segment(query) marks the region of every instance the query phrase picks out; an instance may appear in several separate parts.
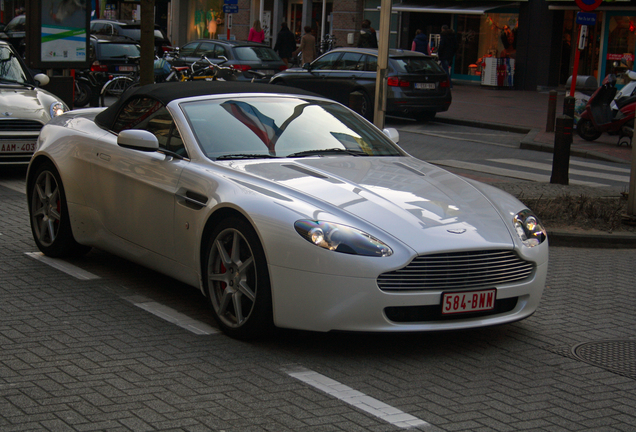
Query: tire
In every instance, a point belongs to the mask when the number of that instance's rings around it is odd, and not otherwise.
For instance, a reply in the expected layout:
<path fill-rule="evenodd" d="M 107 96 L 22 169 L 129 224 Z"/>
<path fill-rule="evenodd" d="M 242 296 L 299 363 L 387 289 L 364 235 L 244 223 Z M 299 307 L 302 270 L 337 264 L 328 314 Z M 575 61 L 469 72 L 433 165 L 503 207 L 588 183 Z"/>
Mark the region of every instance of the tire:
<path fill-rule="evenodd" d="M 86 106 L 89 102 L 92 95 L 92 91 L 90 86 L 86 82 L 82 81 L 75 81 L 75 90 L 74 107 L 82 107 Z"/>
<path fill-rule="evenodd" d="M 135 82 L 131 77 L 124 76 L 114 78 L 106 83 L 103 87 L 101 91 L 100 98 L 100 106 L 105 107 L 105 97 L 112 97 L 119 98 L 126 90 L 132 86 Z"/>
<path fill-rule="evenodd" d="M 272 309 L 271 288 L 265 254 L 255 231 L 249 223 L 242 219 L 231 217 L 220 222 L 213 230 L 206 247 L 203 259 L 204 267 L 203 271 L 205 292 L 211 305 L 214 317 L 223 331 L 233 338 L 246 340 L 270 334 L 274 327 Z"/>
<path fill-rule="evenodd" d="M 359 91 L 362 95 L 362 100 L 360 105 L 358 113 L 362 116 L 368 120 L 372 122 L 373 120 L 373 106 L 370 98 L 367 93 L 363 91 Z"/>
<path fill-rule="evenodd" d="M 65 194 L 59 174 L 52 163 L 48 162 L 40 165 L 37 169 L 30 184 L 29 197 L 29 210 L 32 232 L 37 248 L 49 257 L 62 257 L 82 255 L 90 251 L 90 247 L 81 245 L 75 241 L 72 233 Z"/>
<path fill-rule="evenodd" d="M 602 132 L 597 130 L 589 119 L 582 118 L 578 120 L 576 127 L 577 134 L 582 138 L 588 141 L 593 141 L 599 138 L 602 134 Z"/>
<path fill-rule="evenodd" d="M 419 122 L 429 122 L 434 120 L 436 115 L 436 111 L 425 111 L 420 113 L 419 113 L 415 116 L 415 120 Z"/>

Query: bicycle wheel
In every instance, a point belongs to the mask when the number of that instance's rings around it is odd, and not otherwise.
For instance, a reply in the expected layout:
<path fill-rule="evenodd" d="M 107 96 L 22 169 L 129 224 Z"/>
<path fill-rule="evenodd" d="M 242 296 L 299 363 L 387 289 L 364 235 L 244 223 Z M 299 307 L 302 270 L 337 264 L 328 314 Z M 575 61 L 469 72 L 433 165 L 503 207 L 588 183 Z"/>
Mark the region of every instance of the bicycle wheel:
<path fill-rule="evenodd" d="M 121 77 L 116 77 L 106 83 L 103 87 L 101 91 L 100 98 L 100 106 L 105 107 L 105 97 L 113 97 L 118 98 L 130 87 L 135 84 L 135 80 L 129 77 L 125 76 L 119 76 Z"/>

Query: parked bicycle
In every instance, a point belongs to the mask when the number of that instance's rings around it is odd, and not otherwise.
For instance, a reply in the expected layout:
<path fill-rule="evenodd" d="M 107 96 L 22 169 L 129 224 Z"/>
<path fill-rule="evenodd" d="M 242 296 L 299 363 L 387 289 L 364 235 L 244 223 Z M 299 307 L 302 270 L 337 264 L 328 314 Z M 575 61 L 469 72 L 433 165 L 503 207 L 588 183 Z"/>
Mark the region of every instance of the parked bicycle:
<path fill-rule="evenodd" d="M 107 97 L 113 97 L 118 98 L 127 90 L 132 87 L 139 85 L 140 80 L 140 76 L 138 69 L 127 74 L 117 75 L 109 79 L 102 87 L 100 93 L 100 106 L 106 106 L 105 101 Z M 182 80 L 183 71 L 179 67 L 169 66 L 169 71 L 168 76 L 156 73 L 155 74 L 155 82 L 174 82 Z M 161 68 L 164 73 L 167 69 L 164 63 L 159 61 L 164 59 L 155 58 L 155 72 L 160 68 L 156 67 L 161 63 Z"/>

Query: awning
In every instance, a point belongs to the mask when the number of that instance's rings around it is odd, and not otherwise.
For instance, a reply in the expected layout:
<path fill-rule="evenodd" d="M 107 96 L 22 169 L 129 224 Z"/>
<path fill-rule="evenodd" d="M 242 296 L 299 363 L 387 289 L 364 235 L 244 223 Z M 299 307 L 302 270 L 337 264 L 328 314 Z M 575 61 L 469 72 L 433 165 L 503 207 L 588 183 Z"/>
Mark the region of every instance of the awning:
<path fill-rule="evenodd" d="M 492 2 L 488 3 L 472 2 L 452 2 L 446 4 L 424 5 L 420 4 L 404 3 L 394 4 L 391 11 L 400 12 L 440 13 L 456 14 L 481 15 L 489 12 L 493 12 L 497 9 L 510 8 L 514 8 L 519 7 L 519 3 Z"/>

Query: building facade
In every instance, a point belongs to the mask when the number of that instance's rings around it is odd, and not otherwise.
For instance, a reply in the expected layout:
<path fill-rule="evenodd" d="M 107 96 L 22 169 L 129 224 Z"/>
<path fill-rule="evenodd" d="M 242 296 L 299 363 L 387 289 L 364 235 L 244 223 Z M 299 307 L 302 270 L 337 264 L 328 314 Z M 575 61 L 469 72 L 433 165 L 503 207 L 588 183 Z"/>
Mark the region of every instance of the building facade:
<path fill-rule="evenodd" d="M 564 86 L 571 75 L 577 46 L 579 25 L 575 22 L 578 9 L 574 1 L 530 0 L 509 1 L 439 0 L 393 0 L 389 38 L 389 47 L 409 50 L 417 29 L 428 35 L 432 48 L 437 45 L 442 26 L 447 25 L 455 31 L 458 47 L 452 69 L 452 79 L 487 83 L 490 74 L 501 74 L 501 66 L 493 72 L 489 65 L 507 64 L 508 85 L 517 89 L 532 90 Z M 274 46 L 281 23 L 285 22 L 300 41 L 305 26 L 310 25 L 318 42 L 326 33 L 335 36 L 335 46 L 357 46 L 362 20 L 369 19 L 380 37 L 383 30 L 379 28 L 381 0 L 236 0 L 236 13 L 224 14 L 224 0 L 155 0 L 157 23 L 165 26 L 174 45 L 178 46 L 197 38 L 227 38 L 246 40 L 253 21 L 259 19 L 266 32 L 266 44 Z M 604 2 L 594 11 L 595 23 L 589 26 L 589 36 L 580 55 L 578 75 L 594 76 L 599 82 L 609 73 L 619 73 L 628 68 L 633 70 L 636 53 L 636 0 Z M 139 0 L 99 0 L 101 16 L 107 15 L 120 19 L 133 19 Z"/>

